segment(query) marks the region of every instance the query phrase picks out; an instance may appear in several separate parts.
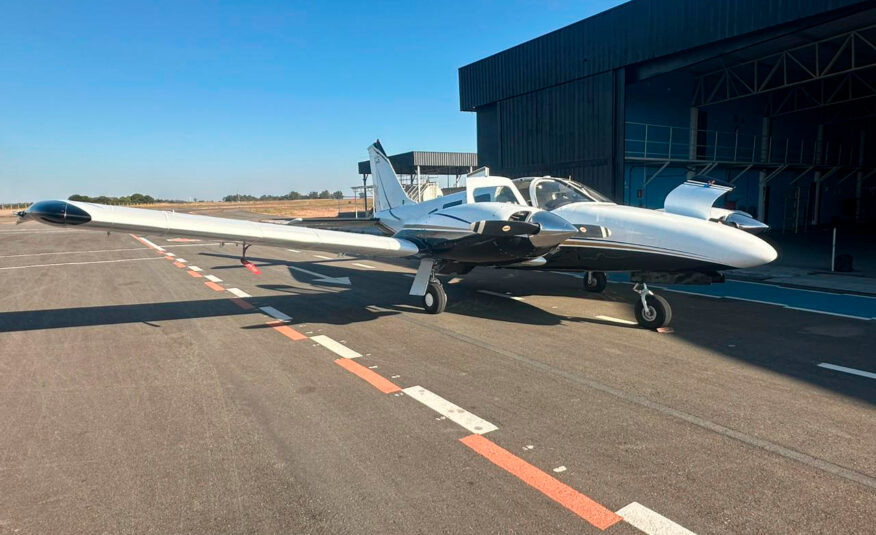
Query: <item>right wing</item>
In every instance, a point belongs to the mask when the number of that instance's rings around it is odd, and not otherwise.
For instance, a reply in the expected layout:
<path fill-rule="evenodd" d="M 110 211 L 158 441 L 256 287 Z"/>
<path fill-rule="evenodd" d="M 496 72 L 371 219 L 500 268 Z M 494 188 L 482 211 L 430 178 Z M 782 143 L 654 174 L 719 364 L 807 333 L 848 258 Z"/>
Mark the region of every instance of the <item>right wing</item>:
<path fill-rule="evenodd" d="M 333 230 L 363 234 L 369 234 L 383 236 L 390 236 L 394 234 L 393 230 L 382 225 L 379 218 L 297 218 L 285 219 L 261 220 L 267 222 L 274 224 L 321 229 Z"/>
<path fill-rule="evenodd" d="M 104 205 L 72 201 L 40 201 L 28 208 L 20 217 L 56 225 L 75 225 L 79 228 L 117 232 L 129 232 L 146 235 L 205 238 L 223 241 L 317 250 L 333 252 L 386 257 L 402 257 L 416 255 L 420 250 L 412 241 L 386 236 L 379 236 L 215 217 L 172 212 Z"/>

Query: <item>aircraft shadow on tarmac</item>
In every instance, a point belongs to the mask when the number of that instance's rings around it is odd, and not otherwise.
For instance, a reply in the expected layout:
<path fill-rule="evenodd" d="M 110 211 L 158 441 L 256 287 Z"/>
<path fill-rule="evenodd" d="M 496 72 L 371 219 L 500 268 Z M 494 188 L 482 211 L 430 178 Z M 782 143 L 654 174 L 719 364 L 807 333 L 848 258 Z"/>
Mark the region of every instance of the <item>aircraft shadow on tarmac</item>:
<path fill-rule="evenodd" d="M 542 326 L 576 323 L 600 324 L 612 327 L 603 336 L 626 336 L 630 330 L 642 331 L 643 336 L 670 336 L 714 353 L 777 373 L 875 405 L 876 391 L 868 379 L 827 372 L 816 365 L 827 356 L 841 354 L 846 358 L 841 364 L 858 361 L 860 368 L 869 369 L 866 340 L 874 338 L 876 329 L 867 322 L 858 322 L 746 303 L 672 294 L 672 300 L 677 312 L 671 335 L 646 332 L 633 325 L 628 326 L 584 316 L 591 300 L 632 302 L 628 285 L 610 284 L 605 294 L 592 296 L 581 289 L 581 279 L 543 273 L 525 273 L 487 269 L 476 270 L 460 284 L 445 284 L 450 300 L 446 313 L 496 321 Z M 319 272 L 328 277 L 350 276 L 353 286 L 319 285 L 319 281 L 305 275 L 289 275 L 289 284 L 265 283 L 254 285 L 272 294 L 255 296 L 250 301 L 257 306 L 271 306 L 293 316 L 293 323 L 346 325 L 371 321 L 384 316 L 412 313 L 437 322 L 442 320 L 422 312 L 419 298 L 406 295 L 411 279 L 398 272 L 353 270 L 346 267 L 319 262 Z M 268 318 L 256 310 L 243 310 L 226 298 L 217 295 L 213 298 L 188 301 L 0 312 L 0 333 L 133 323 L 141 323 L 157 327 L 167 321 L 228 316 L 248 316 L 252 318 L 242 329 L 265 329 Z M 555 314 L 526 302 L 477 293 L 482 289 L 500 292 L 510 291 L 515 295 L 549 295 L 581 298 L 581 314 L 573 316 Z M 274 261 L 274 265 L 310 265 L 306 262 Z M 224 263 L 211 269 L 240 267 Z M 582 358 L 586 358 L 586 340 L 582 340 Z M 568 330 L 558 335 L 569 336 Z"/>

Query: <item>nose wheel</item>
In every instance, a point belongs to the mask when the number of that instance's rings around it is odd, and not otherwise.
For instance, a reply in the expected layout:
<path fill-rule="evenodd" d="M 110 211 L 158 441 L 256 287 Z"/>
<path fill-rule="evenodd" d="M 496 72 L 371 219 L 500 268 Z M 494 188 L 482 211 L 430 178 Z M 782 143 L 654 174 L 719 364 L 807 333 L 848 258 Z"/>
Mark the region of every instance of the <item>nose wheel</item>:
<path fill-rule="evenodd" d="M 634 286 L 633 290 L 639 294 L 640 299 L 636 301 L 634 308 L 636 318 L 639 325 L 648 329 L 656 329 L 667 326 L 671 320 L 672 314 L 670 305 L 664 298 L 651 292 L 644 283 L 639 283 Z"/>
<path fill-rule="evenodd" d="M 594 293 L 602 293 L 605 289 L 607 285 L 607 278 L 605 272 L 588 272 L 587 276 L 584 280 L 584 289 L 589 292 Z"/>
<path fill-rule="evenodd" d="M 439 314 L 445 310 L 447 302 L 447 296 L 445 291 L 439 280 L 436 278 L 429 282 L 424 296 L 423 297 L 423 305 L 426 312 L 432 314 Z"/>

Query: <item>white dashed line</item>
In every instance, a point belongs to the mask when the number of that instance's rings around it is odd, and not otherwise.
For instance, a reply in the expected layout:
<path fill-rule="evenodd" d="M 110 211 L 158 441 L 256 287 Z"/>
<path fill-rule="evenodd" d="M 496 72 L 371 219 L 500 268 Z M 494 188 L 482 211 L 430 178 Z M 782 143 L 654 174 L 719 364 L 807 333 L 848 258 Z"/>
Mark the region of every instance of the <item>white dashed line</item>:
<path fill-rule="evenodd" d="M 478 434 L 484 434 L 498 429 L 495 425 L 467 411 L 439 396 L 420 386 L 415 386 L 403 389 L 404 393 L 473 433 Z"/>
<path fill-rule="evenodd" d="M 203 271 L 200 267 L 192 265 L 190 265 L 189 268 L 190 270 L 195 272 L 199 272 Z"/>
<path fill-rule="evenodd" d="M 315 254 L 313 256 L 317 258 L 328 260 L 332 259 L 332 258 L 327 256 Z"/>
<path fill-rule="evenodd" d="M 182 263 L 188 263 L 188 261 L 184 259 L 180 258 L 176 258 L 176 261 Z"/>
<path fill-rule="evenodd" d="M 279 320 L 284 321 L 291 321 L 293 318 L 287 315 L 273 307 L 269 306 L 259 307 L 264 313 L 269 315 Z"/>
<path fill-rule="evenodd" d="M 876 379 L 876 373 L 869 372 L 847 367 L 841 366 L 836 365 L 828 363 L 819 363 L 817 366 L 819 367 L 854 375 L 856 375 L 872 379 Z"/>
<path fill-rule="evenodd" d="M 311 337 L 311 340 L 319 344 L 343 358 L 351 359 L 361 357 L 361 354 L 326 336 L 322 335 Z"/>
<path fill-rule="evenodd" d="M 139 241 L 140 240 L 144 243 L 153 248 L 160 251 L 164 251 L 166 250 L 162 247 L 157 245 L 152 242 L 144 237 L 139 237 Z"/>
<path fill-rule="evenodd" d="M 44 264 L 8 267 L 0 267 L 0 270 L 6 270 L 23 269 L 47 267 L 95 264 L 116 263 L 141 261 L 158 260 L 164 259 L 160 256 L 154 256 L 156 257 L 129 259 L 107 260 L 95 261 L 73 262 L 49 264 Z"/>
<path fill-rule="evenodd" d="M 247 298 L 252 297 L 251 295 L 237 288 L 227 288 L 227 291 L 240 298 Z"/>
<path fill-rule="evenodd" d="M 615 512 L 620 516 L 628 523 L 640 530 L 649 535 L 695 535 L 694 533 L 669 519 L 659 514 L 636 502 L 634 502 Z"/>
<path fill-rule="evenodd" d="M 295 253 L 299 253 L 302 251 L 298 250 L 292 249 L 286 249 L 289 251 Z"/>
<path fill-rule="evenodd" d="M 377 267 L 366 264 L 353 262 L 352 265 L 363 268 L 368 269 L 377 269 L 375 268 Z"/>
<path fill-rule="evenodd" d="M 491 291 L 487 290 L 478 290 L 479 293 L 491 295 L 501 297 L 518 301 L 523 301 L 524 298 L 516 296 Z"/>
<path fill-rule="evenodd" d="M 602 315 L 598 315 L 594 318 L 606 321 L 628 325 L 637 325 L 637 322 Z"/>
<path fill-rule="evenodd" d="M 212 282 L 218 283 L 219 282 L 223 282 L 222 279 L 219 278 L 213 275 L 208 275 L 210 274 L 206 275 L 203 277 Z"/>

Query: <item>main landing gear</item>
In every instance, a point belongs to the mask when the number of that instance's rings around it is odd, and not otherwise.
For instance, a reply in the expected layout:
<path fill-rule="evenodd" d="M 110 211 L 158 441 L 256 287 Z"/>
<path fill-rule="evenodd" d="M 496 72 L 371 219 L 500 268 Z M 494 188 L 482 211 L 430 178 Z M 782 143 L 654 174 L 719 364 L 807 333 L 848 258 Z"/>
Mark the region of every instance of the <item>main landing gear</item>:
<path fill-rule="evenodd" d="M 636 301 L 634 308 L 636 318 L 640 326 L 650 329 L 656 329 L 664 327 L 670 323 L 672 315 L 671 308 L 668 302 L 662 297 L 651 292 L 645 283 L 636 283 L 632 289 L 639 294 L 640 299 Z"/>
<path fill-rule="evenodd" d="M 413 296 L 421 296 L 423 300 L 423 307 L 426 312 L 432 314 L 439 314 L 445 310 L 447 302 L 447 296 L 440 281 L 437 278 L 436 273 L 440 267 L 435 259 L 425 258 L 421 260 L 411 288 L 409 294 Z"/>
<path fill-rule="evenodd" d="M 584 289 L 589 292 L 594 293 L 602 293 L 605 289 L 607 285 L 607 278 L 605 272 L 587 272 L 587 276 L 584 280 Z"/>

